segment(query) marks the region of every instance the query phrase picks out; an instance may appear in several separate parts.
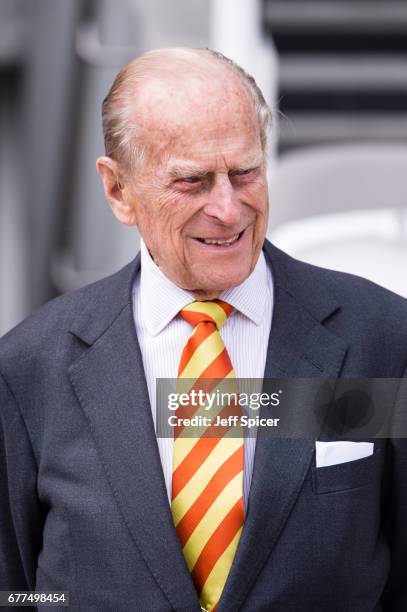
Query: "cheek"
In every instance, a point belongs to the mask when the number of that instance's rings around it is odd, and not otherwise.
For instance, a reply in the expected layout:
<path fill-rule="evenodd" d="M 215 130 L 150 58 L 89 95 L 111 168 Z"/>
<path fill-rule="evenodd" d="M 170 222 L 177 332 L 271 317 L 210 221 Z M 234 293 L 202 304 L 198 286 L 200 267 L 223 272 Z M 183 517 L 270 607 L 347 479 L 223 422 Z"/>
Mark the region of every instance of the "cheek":
<path fill-rule="evenodd" d="M 173 201 L 170 198 L 163 195 L 162 190 L 156 189 L 154 190 L 150 189 L 148 193 L 144 193 L 139 196 L 140 207 L 139 205 L 140 214 L 144 227 L 148 227 L 157 232 L 162 231 L 163 228 L 170 224 L 172 214 L 176 208 Z"/>
<path fill-rule="evenodd" d="M 268 193 L 267 186 L 264 182 L 259 180 L 251 182 L 241 188 L 240 193 L 240 199 L 245 203 L 252 209 L 257 213 L 266 214 L 268 207 Z"/>
<path fill-rule="evenodd" d="M 187 231 L 189 223 L 200 209 L 202 205 L 197 197 L 191 197 L 189 194 L 173 194 L 162 200 L 160 210 L 160 222 L 161 226 L 166 228 L 166 231 L 170 234 L 173 239 L 181 239 L 183 234 Z"/>

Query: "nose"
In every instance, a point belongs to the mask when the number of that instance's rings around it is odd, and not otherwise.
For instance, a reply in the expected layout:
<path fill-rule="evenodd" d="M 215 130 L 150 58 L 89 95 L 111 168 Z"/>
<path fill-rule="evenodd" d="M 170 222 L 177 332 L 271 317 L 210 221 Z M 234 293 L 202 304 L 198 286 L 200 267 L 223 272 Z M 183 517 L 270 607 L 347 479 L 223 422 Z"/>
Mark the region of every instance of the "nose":
<path fill-rule="evenodd" d="M 215 218 L 223 224 L 229 226 L 238 225 L 241 217 L 241 204 L 237 194 L 227 174 L 223 174 L 216 177 L 210 190 L 207 194 L 207 201 L 204 207 L 205 213 L 209 216 Z"/>

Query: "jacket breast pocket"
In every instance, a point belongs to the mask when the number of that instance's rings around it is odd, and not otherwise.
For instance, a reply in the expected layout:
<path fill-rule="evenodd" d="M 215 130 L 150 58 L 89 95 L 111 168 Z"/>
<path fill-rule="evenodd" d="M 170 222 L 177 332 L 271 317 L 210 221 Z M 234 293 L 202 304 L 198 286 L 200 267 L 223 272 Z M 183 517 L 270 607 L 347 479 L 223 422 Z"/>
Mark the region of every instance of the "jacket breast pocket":
<path fill-rule="evenodd" d="M 381 450 L 375 450 L 373 454 L 367 457 L 347 462 L 325 467 L 312 467 L 312 486 L 315 493 L 319 494 L 343 491 L 359 488 L 374 483 L 380 475 L 381 469 Z"/>

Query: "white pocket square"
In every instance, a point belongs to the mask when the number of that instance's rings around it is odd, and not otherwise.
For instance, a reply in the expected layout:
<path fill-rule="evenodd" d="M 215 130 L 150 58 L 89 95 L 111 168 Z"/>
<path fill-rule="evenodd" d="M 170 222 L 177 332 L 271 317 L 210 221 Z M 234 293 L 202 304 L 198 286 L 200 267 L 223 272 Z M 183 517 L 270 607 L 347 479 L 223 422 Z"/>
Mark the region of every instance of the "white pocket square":
<path fill-rule="evenodd" d="M 316 467 L 325 467 L 342 463 L 348 462 L 367 457 L 373 454 L 374 450 L 374 443 L 368 442 L 337 441 L 333 442 L 326 442 L 316 441 L 315 445 L 316 449 Z"/>

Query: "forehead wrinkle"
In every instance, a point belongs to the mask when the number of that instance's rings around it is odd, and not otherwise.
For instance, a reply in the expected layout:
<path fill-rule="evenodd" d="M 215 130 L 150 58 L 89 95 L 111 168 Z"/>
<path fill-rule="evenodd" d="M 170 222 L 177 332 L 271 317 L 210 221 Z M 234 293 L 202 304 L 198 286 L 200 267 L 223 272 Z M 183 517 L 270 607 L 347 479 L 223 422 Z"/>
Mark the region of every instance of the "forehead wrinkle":
<path fill-rule="evenodd" d="M 187 137 L 198 129 L 204 135 L 207 140 L 215 140 L 219 138 L 219 132 L 229 131 L 228 139 L 234 139 L 234 133 L 239 134 L 242 129 L 251 125 L 258 127 L 256 119 L 253 115 L 248 115 L 246 108 L 239 109 L 234 102 L 222 104 L 213 107 L 203 106 L 199 100 L 194 100 L 189 103 L 184 104 L 179 101 L 175 103 L 168 102 L 164 105 L 158 104 L 141 123 L 146 135 L 151 134 L 151 138 L 162 142 L 166 140 L 170 141 L 177 140 Z"/>
<path fill-rule="evenodd" d="M 259 141 L 258 146 L 244 139 L 235 136 L 215 138 L 211 140 L 191 139 L 189 134 L 177 135 L 170 138 L 168 134 L 166 139 L 152 140 L 155 144 L 155 162 L 161 166 L 164 173 L 168 175 L 184 174 L 201 175 L 211 172 L 217 172 L 220 168 L 237 169 L 251 167 L 261 164 L 264 160 L 264 154 Z M 218 146 L 213 146 L 214 142 Z"/>

